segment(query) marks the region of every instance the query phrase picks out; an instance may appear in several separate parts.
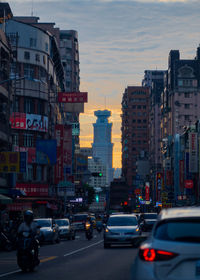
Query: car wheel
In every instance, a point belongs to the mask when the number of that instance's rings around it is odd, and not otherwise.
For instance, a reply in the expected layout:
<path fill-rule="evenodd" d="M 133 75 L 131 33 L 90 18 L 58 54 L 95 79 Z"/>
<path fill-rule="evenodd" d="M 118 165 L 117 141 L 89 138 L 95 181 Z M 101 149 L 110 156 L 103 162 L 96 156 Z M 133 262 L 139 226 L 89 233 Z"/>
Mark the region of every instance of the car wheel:
<path fill-rule="evenodd" d="M 75 240 L 75 232 L 72 237 L 72 240 Z"/>
<path fill-rule="evenodd" d="M 105 249 L 110 248 L 110 244 L 104 243 L 104 247 Z"/>

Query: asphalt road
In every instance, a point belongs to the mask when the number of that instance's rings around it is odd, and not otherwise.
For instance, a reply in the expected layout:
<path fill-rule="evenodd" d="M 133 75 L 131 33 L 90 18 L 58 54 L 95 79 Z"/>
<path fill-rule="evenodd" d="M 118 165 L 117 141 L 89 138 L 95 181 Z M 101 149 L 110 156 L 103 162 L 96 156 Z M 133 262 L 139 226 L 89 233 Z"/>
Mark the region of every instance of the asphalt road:
<path fill-rule="evenodd" d="M 33 272 L 25 273 L 21 272 L 18 267 L 16 261 L 16 251 L 8 252 L 0 252 L 0 279 L 17 280 L 28 280 L 26 279 L 35 280 L 52 280 L 50 279 L 59 280 L 64 280 L 68 279 L 73 280 L 93 280 L 91 279 L 100 280 L 131 280 L 130 276 L 131 266 L 138 250 L 128 246 L 113 247 L 108 249 L 103 249 L 103 235 L 95 232 L 92 240 L 88 241 L 83 233 L 78 232 L 75 241 L 62 241 L 58 244 L 50 245 L 45 245 L 40 248 L 40 257 L 41 263 L 37 269 Z"/>

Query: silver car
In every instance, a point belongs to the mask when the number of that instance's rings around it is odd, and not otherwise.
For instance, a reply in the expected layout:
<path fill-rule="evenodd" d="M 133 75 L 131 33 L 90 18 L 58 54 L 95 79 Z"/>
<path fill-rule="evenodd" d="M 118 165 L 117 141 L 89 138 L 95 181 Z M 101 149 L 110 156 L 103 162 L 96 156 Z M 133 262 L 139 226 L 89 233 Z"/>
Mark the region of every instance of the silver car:
<path fill-rule="evenodd" d="M 104 248 L 107 248 L 111 246 L 109 245 L 116 244 L 130 244 L 133 246 L 137 245 L 137 237 L 140 236 L 141 232 L 136 215 L 130 214 L 121 214 L 119 215 L 111 215 L 108 220 L 104 233 Z"/>
<path fill-rule="evenodd" d="M 40 229 L 39 238 L 40 243 L 48 242 L 55 243 L 55 242 L 58 243 L 60 242 L 59 231 L 59 227 L 57 226 L 52 218 L 39 218 L 41 219 L 36 219 L 34 220 L 38 225 Z"/>
<path fill-rule="evenodd" d="M 200 279 L 200 207 L 187 207 L 185 208 L 175 208 L 163 210 L 161 211 L 150 235 L 148 239 L 140 245 L 138 254 L 135 259 L 132 269 L 132 280 L 139 280 L 195 280 Z"/>
<path fill-rule="evenodd" d="M 63 219 L 56 219 L 55 222 L 59 227 L 59 234 L 60 238 L 67 238 L 69 240 L 75 240 L 75 231 L 73 227 L 70 223 L 69 219 L 65 218 Z"/>

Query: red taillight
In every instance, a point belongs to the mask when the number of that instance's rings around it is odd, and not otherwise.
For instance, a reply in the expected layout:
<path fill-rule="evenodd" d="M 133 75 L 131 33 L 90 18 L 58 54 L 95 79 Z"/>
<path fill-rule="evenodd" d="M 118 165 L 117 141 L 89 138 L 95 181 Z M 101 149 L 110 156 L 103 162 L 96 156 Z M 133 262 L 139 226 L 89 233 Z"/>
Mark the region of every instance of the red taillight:
<path fill-rule="evenodd" d="M 165 261 L 170 260 L 176 257 L 178 254 L 171 252 L 149 248 L 140 248 L 139 253 L 140 259 L 144 260 L 142 261 L 147 261 L 151 262 L 156 261 Z"/>

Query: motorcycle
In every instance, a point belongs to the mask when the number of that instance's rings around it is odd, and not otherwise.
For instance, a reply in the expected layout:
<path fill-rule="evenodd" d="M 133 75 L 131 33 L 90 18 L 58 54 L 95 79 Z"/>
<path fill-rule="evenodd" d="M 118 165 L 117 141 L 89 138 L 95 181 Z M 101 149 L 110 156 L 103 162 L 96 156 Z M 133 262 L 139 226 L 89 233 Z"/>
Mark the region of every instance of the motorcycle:
<path fill-rule="evenodd" d="M 96 229 L 98 233 L 101 233 L 103 228 L 103 225 L 101 221 L 97 221 L 96 225 Z"/>
<path fill-rule="evenodd" d="M 17 245 L 17 261 L 18 265 L 21 269 L 21 270 L 25 272 L 25 271 L 30 270 L 28 271 L 33 271 L 36 266 L 40 264 L 39 263 L 38 256 L 36 256 L 36 243 L 38 243 L 38 242 L 35 237 L 32 236 L 30 232 L 24 232 L 19 235 Z"/>
<path fill-rule="evenodd" d="M 85 228 L 86 237 L 89 241 L 90 240 L 93 238 L 93 233 L 92 224 L 87 222 L 86 221 Z"/>

